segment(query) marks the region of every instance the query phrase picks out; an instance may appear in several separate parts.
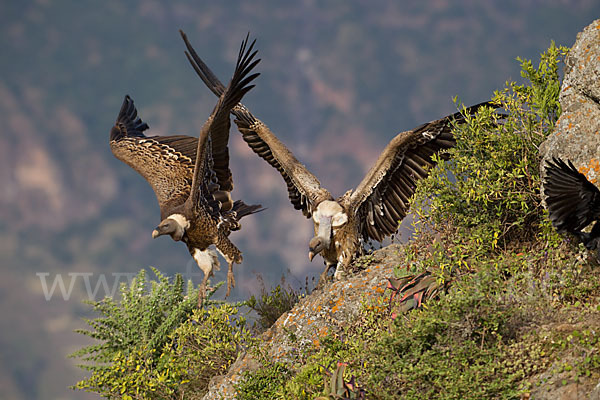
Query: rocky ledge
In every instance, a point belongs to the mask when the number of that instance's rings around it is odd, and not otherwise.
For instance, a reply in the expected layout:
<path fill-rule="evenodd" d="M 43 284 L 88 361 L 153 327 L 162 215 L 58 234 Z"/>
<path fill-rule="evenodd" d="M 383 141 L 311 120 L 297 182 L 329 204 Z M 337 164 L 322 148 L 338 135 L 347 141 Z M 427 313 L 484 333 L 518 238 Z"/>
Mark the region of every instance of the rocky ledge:
<path fill-rule="evenodd" d="M 291 311 L 282 315 L 271 328 L 266 331 L 261 337 L 268 355 L 278 361 L 292 363 L 309 347 L 318 346 L 320 339 L 331 333 L 340 332 L 345 325 L 352 324 L 359 316 L 361 307 L 365 300 L 373 299 L 383 295 L 388 282 L 387 278 L 392 277 L 403 251 L 402 246 L 393 244 L 375 252 L 358 262 L 362 269 L 346 279 L 331 283 L 321 290 L 316 290 L 299 301 Z M 209 392 L 204 396 L 204 400 L 236 399 L 233 385 L 238 382 L 244 372 L 259 369 L 259 364 L 247 353 L 240 356 L 225 375 L 213 378 L 209 386 Z"/>

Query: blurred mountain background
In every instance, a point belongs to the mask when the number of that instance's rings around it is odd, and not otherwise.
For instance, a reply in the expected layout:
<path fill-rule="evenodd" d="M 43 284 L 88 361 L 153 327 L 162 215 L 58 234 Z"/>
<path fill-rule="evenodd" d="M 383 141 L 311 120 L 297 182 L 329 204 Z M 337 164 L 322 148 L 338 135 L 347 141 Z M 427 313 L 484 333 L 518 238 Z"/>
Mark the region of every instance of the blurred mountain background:
<path fill-rule="evenodd" d="M 96 397 L 67 389 L 83 375 L 66 356 L 85 342 L 73 329 L 84 327 L 83 317 L 91 317 L 89 306 L 80 302 L 89 296 L 81 274 L 88 274 L 93 289 L 103 273 L 111 287 L 117 276 L 153 266 L 168 274 L 197 270 L 184 245 L 163 238 L 152 241 L 150 233 L 159 221 L 158 205 L 148 184 L 129 167 L 112 157 L 107 137 L 125 94 L 132 95 L 142 119 L 150 125 L 149 135 L 183 134 L 196 135 L 217 100 L 189 67 L 177 29 L 184 29 L 198 53 L 225 83 L 232 73 L 240 42 L 248 32 L 257 39 L 261 75 L 244 101 L 337 196 L 357 185 L 385 145 L 396 133 L 456 111 L 452 96 L 468 105 L 486 100 L 509 79 L 520 80 L 517 56 L 536 60 L 552 41 L 570 46 L 581 29 L 600 15 L 600 3 L 594 0 L 467 1 L 300 1 L 157 2 L 23 0 L 0 2 L 0 257 L 3 277 L 0 281 L 0 399 L 80 399 Z M 274 169 L 255 156 L 234 130 L 230 147 L 236 186 L 234 197 L 269 208 L 263 213 L 244 219 L 244 229 L 232 236 L 244 254 L 244 263 L 236 267 L 237 287 L 231 299 L 244 299 L 258 290 L 257 272 L 269 286 L 286 274 L 288 283 L 300 285 L 306 276 L 318 276 L 323 267 L 320 259 L 309 264 L 306 245 L 312 234 L 312 224 L 290 206 L 283 181 Z M 73 293 L 65 301 L 58 290 L 46 301 L 42 281 L 45 276 L 49 287 L 59 275 L 68 289 L 73 277 Z M 212 282 L 225 278 L 224 270 Z M 96 298 L 105 295 L 100 286 Z"/>

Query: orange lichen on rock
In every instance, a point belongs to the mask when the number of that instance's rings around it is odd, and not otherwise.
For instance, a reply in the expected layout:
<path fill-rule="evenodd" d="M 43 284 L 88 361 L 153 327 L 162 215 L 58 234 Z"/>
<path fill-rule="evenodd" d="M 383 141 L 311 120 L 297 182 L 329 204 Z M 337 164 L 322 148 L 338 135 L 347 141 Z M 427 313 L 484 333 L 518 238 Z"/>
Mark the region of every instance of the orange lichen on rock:
<path fill-rule="evenodd" d="M 596 183 L 597 179 L 600 174 L 600 163 L 597 158 L 592 158 L 587 166 L 583 166 L 579 168 L 579 172 L 583 173 L 586 177 L 591 183 Z"/>

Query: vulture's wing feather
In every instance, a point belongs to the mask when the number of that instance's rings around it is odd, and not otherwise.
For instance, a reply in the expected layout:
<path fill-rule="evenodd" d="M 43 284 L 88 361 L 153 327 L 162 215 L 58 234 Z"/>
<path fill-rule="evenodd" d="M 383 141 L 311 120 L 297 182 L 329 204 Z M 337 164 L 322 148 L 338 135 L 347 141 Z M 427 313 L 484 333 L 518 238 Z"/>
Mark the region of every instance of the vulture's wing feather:
<path fill-rule="evenodd" d="M 148 138 L 156 141 L 162 145 L 168 146 L 188 159 L 192 166 L 196 158 L 197 142 L 199 138 L 185 135 L 173 135 L 171 136 L 152 136 Z M 191 174 L 190 177 L 191 180 Z"/>
<path fill-rule="evenodd" d="M 161 216 L 165 218 L 164 209 L 168 206 L 175 206 L 183 203 L 188 198 L 196 153 L 197 139 L 192 137 L 184 136 L 161 136 L 147 137 L 142 133 L 149 127 L 137 115 L 133 100 L 127 94 L 125 98 L 115 124 L 110 133 L 110 146 L 114 156 L 124 162 L 139 173 L 152 186 L 161 209 Z"/>
<path fill-rule="evenodd" d="M 233 188 L 233 184 L 229 170 L 227 143 L 229 135 L 231 109 L 240 102 L 243 96 L 255 86 L 250 84 L 259 74 L 249 74 L 260 60 L 253 60 L 257 52 L 253 52 L 254 42 L 248 47 L 248 35 L 241 45 L 235 70 L 231 81 L 219 99 L 211 115 L 203 126 L 199 137 L 192 183 L 192 188 L 190 200 L 194 205 L 198 204 L 199 188 L 205 172 L 207 156 L 206 147 L 210 135 L 211 139 L 221 144 L 217 150 L 227 152 L 227 162 L 221 165 L 225 170 L 220 171 L 227 173 L 221 176 L 224 180 L 222 190 L 228 187 Z M 215 155 L 211 147 L 213 160 Z"/>
<path fill-rule="evenodd" d="M 553 157 L 552 161 L 546 161 L 546 176 L 544 182 L 544 191 L 550 219 L 555 227 L 560 231 L 567 231 L 573 233 L 584 228 L 600 216 L 600 192 L 597 187 L 587 180 L 584 174 L 580 173 L 569 160 L 568 165 L 563 160 Z"/>
<path fill-rule="evenodd" d="M 435 153 L 454 146 L 455 141 L 451 131 L 453 122 L 458 123 L 464 122 L 466 115 L 471 115 L 483 106 L 497 107 L 489 102 L 485 102 L 466 108 L 465 110 L 422 125 L 410 131 L 406 131 L 399 134 L 391 140 L 374 165 L 353 193 L 347 200 L 346 209 L 355 210 L 363 224 L 361 233 L 365 240 L 373 239 L 379 241 L 396 231 L 400 220 L 404 218 L 408 212 L 409 200 L 415 191 L 417 181 L 427 176 L 429 170 L 434 164 L 432 157 Z"/>
<path fill-rule="evenodd" d="M 300 163 L 281 141 L 271 132 L 267 126 L 251 114 L 249 110 L 242 104 L 238 104 L 230 110 L 236 118 L 235 122 L 244 139 L 253 151 L 271 165 L 280 173 L 287 185 L 289 198 L 295 208 L 301 210 L 305 216 L 310 216 L 316 204 L 325 199 L 333 199 L 328 191 L 322 187 L 317 178 Z M 212 92 L 218 96 L 221 96 L 225 88 L 216 76 L 195 52 L 184 33 L 180 31 L 188 51 L 186 55 L 192 66 L 198 75 Z"/>
<path fill-rule="evenodd" d="M 110 142 L 119 140 L 125 137 L 140 137 L 144 138 L 146 136 L 142 133 L 150 127 L 139 118 L 133 101 L 129 95 L 126 95 L 120 110 L 115 124 L 111 129 L 109 140 Z"/>
<path fill-rule="evenodd" d="M 229 134 L 229 129 L 222 129 L 220 135 L 211 135 L 211 141 L 212 155 L 214 162 L 213 168 L 217 176 L 221 190 L 226 191 L 233 191 L 233 182 L 231 172 L 229 166 L 229 152 L 228 148 Z M 261 60 L 253 60 L 258 51 L 251 52 L 254 45 L 255 40 L 248 51 L 249 56 L 247 60 L 246 68 L 250 70 Z M 189 43 L 186 35 L 180 29 L 180 33 L 188 49 L 197 57 L 196 53 Z M 184 52 L 197 73 L 199 73 L 197 67 L 191 58 L 189 52 Z M 215 94 L 219 97 L 224 93 L 225 88 L 219 80 L 219 92 Z M 227 119 L 227 124 L 231 123 Z"/>

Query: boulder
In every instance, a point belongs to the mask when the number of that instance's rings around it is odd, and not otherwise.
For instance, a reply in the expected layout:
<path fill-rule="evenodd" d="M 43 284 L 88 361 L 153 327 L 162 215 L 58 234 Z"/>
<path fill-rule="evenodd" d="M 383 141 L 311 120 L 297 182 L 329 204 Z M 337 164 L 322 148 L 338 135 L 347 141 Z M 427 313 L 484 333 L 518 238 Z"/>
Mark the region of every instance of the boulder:
<path fill-rule="evenodd" d="M 557 123 L 554 131 L 540 147 L 540 154 L 542 158 L 541 171 L 543 177 L 545 161 L 554 157 L 571 160 L 575 166 L 581 172 L 593 183 L 597 184 L 600 176 L 600 19 L 593 22 L 577 35 L 576 42 L 570 50 L 565 62 L 565 73 L 559 99 L 562 109 L 562 113 Z"/>

